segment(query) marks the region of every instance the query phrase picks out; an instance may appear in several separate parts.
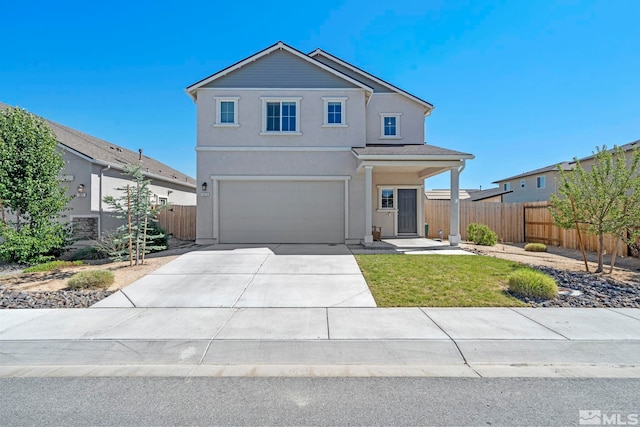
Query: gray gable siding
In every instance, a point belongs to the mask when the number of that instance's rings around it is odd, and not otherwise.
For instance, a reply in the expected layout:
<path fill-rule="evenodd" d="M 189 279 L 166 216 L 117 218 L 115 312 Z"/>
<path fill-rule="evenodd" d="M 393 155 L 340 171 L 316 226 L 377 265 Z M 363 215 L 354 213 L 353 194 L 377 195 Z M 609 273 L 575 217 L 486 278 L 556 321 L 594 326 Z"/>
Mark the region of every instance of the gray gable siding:
<path fill-rule="evenodd" d="M 327 58 L 322 55 L 317 55 L 313 57 L 320 62 L 360 82 L 373 89 L 377 93 L 391 93 L 395 92 L 386 87 L 360 74 L 353 71 L 346 67 Z"/>
<path fill-rule="evenodd" d="M 357 86 L 287 52 L 278 50 L 242 67 L 203 86 L 210 88 L 341 88 L 353 88 Z"/>

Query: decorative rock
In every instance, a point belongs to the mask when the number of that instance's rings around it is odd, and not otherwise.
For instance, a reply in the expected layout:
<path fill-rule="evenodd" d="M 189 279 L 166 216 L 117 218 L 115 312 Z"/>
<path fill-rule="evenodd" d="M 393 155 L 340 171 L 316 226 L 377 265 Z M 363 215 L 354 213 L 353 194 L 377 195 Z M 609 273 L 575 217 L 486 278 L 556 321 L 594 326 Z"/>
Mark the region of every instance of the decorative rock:
<path fill-rule="evenodd" d="M 583 295 L 561 295 L 551 300 L 534 300 L 527 298 L 518 298 L 534 307 L 598 307 L 621 308 L 640 308 L 640 284 L 630 284 L 617 281 L 609 277 L 585 272 L 572 272 L 541 266 L 531 266 L 531 267 L 549 275 L 555 279 L 559 287 L 580 291 Z"/>
<path fill-rule="evenodd" d="M 76 290 L 42 291 L 30 292 L 15 290 L 11 289 L 5 286 L 0 286 L 0 308 L 85 308 L 90 306 L 112 294 L 112 291 L 104 290 Z"/>

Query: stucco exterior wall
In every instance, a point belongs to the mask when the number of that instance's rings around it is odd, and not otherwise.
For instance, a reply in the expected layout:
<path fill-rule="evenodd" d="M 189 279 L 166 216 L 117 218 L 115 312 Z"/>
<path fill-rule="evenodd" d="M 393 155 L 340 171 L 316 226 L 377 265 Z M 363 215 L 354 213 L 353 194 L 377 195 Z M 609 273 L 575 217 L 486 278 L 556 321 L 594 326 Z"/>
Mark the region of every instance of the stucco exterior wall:
<path fill-rule="evenodd" d="M 335 146 L 352 147 L 365 146 L 365 104 L 364 91 L 360 89 L 328 90 L 268 90 L 264 89 L 248 90 L 213 90 L 199 89 L 198 94 L 197 123 L 197 147 L 216 146 L 314 146 L 331 147 Z M 286 135 L 280 134 L 262 135 L 263 113 L 263 104 L 262 97 L 287 98 L 301 98 L 299 115 L 301 135 Z M 346 127 L 323 127 L 325 114 L 323 97 L 346 97 L 345 107 L 346 111 Z M 216 126 L 216 97 L 237 97 L 237 127 Z"/>
<path fill-rule="evenodd" d="M 366 138 L 367 144 L 425 144 L 424 116 L 424 107 L 402 95 L 394 93 L 374 93 L 371 98 L 367 106 L 366 117 Z M 401 113 L 399 126 L 400 132 L 400 138 L 382 138 L 381 115 L 385 113 Z"/>
<path fill-rule="evenodd" d="M 327 176 L 342 177 L 351 177 L 349 181 L 349 238 L 361 240 L 364 235 L 364 176 L 356 174 L 357 160 L 349 149 L 348 151 L 317 151 L 308 152 L 294 151 L 250 151 L 246 152 L 231 151 L 199 152 L 197 163 L 198 182 L 208 182 L 208 188 L 206 193 L 200 191 L 198 196 L 196 233 L 198 240 L 213 239 L 213 228 L 214 196 L 212 175 L 221 176 L 307 176 L 318 176 L 319 180 Z"/>
<path fill-rule="evenodd" d="M 372 225 L 382 227 L 382 237 L 393 237 L 394 235 L 396 217 L 397 213 L 392 211 L 380 209 L 380 193 L 379 188 L 384 187 L 417 187 L 417 199 L 416 203 L 417 215 L 417 229 L 418 235 L 424 235 L 424 214 L 420 215 L 424 205 L 424 181 L 417 178 L 416 174 L 408 173 L 385 173 L 376 172 L 374 167 L 372 179 L 373 183 L 372 212 L 373 212 Z M 396 201 L 396 210 L 397 208 L 397 198 Z"/>

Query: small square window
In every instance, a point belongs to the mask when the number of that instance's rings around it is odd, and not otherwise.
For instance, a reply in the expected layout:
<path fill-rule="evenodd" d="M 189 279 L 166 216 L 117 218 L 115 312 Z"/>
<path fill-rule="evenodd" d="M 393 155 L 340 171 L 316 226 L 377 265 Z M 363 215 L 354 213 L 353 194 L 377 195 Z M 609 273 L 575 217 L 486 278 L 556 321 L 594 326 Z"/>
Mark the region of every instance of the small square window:
<path fill-rule="evenodd" d="M 226 126 L 237 127 L 238 123 L 237 119 L 238 97 L 216 97 L 216 117 L 215 126 L 219 126 L 222 127 Z"/>
<path fill-rule="evenodd" d="M 345 113 L 345 105 L 346 97 L 323 97 L 324 105 L 324 118 L 323 127 L 341 127 L 346 126 Z"/>
<path fill-rule="evenodd" d="M 385 117 L 384 120 L 384 136 L 396 136 L 397 132 L 396 123 L 396 117 L 389 116 L 391 117 Z"/>
<path fill-rule="evenodd" d="M 380 139 L 400 139 L 400 113 L 381 113 L 381 134 Z"/>
<path fill-rule="evenodd" d="M 545 176 L 541 176 L 536 178 L 536 187 L 540 189 L 541 188 L 545 188 Z"/>
<path fill-rule="evenodd" d="M 235 123 L 235 109 L 233 101 L 222 101 L 220 104 L 220 123 L 225 124 L 231 124 Z"/>
<path fill-rule="evenodd" d="M 393 209 L 394 207 L 394 190 L 391 188 L 383 188 L 380 192 L 380 208 L 383 209 Z"/>
<path fill-rule="evenodd" d="M 338 102 L 329 102 L 328 104 L 327 119 L 328 124 L 342 124 L 342 103 Z"/>

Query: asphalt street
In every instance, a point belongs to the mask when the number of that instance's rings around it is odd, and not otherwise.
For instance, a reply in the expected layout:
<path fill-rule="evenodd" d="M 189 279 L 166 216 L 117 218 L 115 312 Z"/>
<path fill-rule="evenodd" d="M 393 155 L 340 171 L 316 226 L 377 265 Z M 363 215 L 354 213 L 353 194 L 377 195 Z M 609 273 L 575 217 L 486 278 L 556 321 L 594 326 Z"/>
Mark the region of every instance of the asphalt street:
<path fill-rule="evenodd" d="M 579 425 L 579 410 L 598 410 L 617 421 L 629 422 L 640 410 L 640 379 L 494 378 L 207 378 L 127 378 L 0 378 L 0 424 L 7 426 L 35 425 L 39 426 L 220 425 L 472 425 L 477 426 L 500 425 Z"/>

